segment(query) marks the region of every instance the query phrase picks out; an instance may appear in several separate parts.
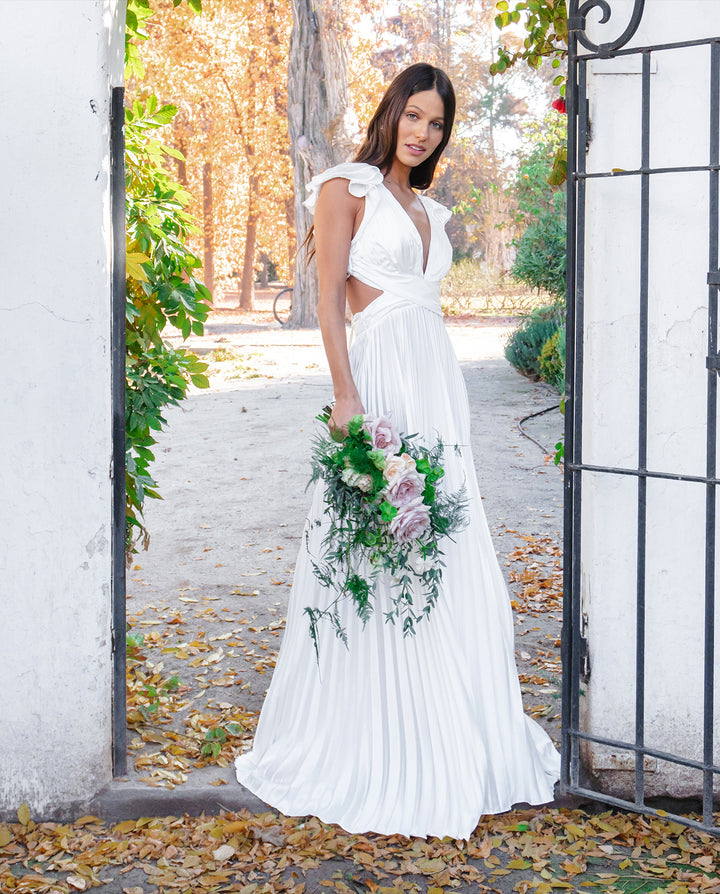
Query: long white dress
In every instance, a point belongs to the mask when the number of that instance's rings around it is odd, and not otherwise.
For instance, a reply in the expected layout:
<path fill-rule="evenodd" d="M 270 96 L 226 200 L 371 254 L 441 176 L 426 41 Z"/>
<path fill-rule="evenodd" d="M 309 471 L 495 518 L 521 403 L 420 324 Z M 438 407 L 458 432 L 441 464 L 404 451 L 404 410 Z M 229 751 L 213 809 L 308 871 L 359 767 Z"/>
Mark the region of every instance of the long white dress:
<path fill-rule="evenodd" d="M 537 805 L 552 799 L 560 758 L 544 730 L 524 714 L 515 662 L 511 608 L 483 510 L 470 448 L 469 409 L 464 381 L 442 320 L 439 283 L 451 265 L 452 251 L 444 227 L 452 212 L 428 197 L 420 196 L 431 223 L 431 242 L 424 272 L 422 238 L 408 214 L 385 186 L 379 168 L 363 163 L 346 163 L 329 169 L 309 182 L 307 207 L 313 208 L 322 183 L 333 178 L 347 178 L 350 193 L 365 198 L 364 218 L 351 244 L 348 274 L 384 292 L 353 319 L 349 352 L 353 376 L 367 413 L 390 414 L 402 433 L 420 433 L 430 445 L 439 435 L 445 444 L 462 444 L 461 452 L 444 451 L 445 485 L 452 492 L 465 483 L 469 498 L 469 526 L 444 546 L 446 564 L 440 598 L 429 616 L 416 625 L 416 635 L 403 637 L 400 626 L 384 621 L 387 595 L 378 587 L 378 604 L 365 629 L 346 600 L 341 612 L 350 647 L 337 639 L 328 622 L 320 624 L 318 667 L 304 607 L 326 607 L 334 597 L 315 580 L 310 555 L 318 556 L 325 527 L 311 524 L 324 515 L 322 482 L 316 488 L 297 562 L 283 641 L 251 751 L 236 758 L 237 781 L 285 815 L 314 815 L 350 832 L 469 838 L 482 815 L 501 812 L 522 801 Z"/>

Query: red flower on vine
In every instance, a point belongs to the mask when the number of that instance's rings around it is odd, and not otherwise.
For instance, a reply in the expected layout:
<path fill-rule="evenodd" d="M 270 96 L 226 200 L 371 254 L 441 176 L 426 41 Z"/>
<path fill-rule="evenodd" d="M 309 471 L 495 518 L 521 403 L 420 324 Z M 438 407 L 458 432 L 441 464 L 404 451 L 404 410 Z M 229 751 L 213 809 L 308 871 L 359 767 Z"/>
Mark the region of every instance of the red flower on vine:
<path fill-rule="evenodd" d="M 563 114 L 567 114 L 567 109 L 565 99 L 560 97 L 552 102 L 552 108 Z"/>

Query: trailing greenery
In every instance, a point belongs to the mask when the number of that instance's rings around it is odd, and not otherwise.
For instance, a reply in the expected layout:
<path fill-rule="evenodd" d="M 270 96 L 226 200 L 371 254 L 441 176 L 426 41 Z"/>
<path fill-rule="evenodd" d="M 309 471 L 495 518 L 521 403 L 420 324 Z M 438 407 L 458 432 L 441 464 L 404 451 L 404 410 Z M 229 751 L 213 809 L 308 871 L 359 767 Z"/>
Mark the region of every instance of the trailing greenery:
<path fill-rule="evenodd" d="M 562 322 L 563 308 L 557 304 L 534 309 L 528 316 L 524 317 L 520 324 L 509 336 L 505 346 L 505 357 L 518 371 L 535 382 L 541 378 L 540 363 L 540 355 L 544 345 L 558 330 Z"/>
<path fill-rule="evenodd" d="M 564 442 L 565 434 L 564 430 L 555 446 L 554 463 L 557 467 L 562 462 L 564 462 Z M 565 412 L 565 397 L 563 396 L 560 402 L 559 409 L 561 414 L 564 416 Z"/>
<path fill-rule="evenodd" d="M 559 68 L 567 54 L 568 33 L 567 28 L 567 10 L 565 0 L 518 0 L 511 9 L 509 0 L 498 0 L 496 7 L 498 11 L 495 22 L 499 29 L 522 23 L 527 35 L 520 50 L 512 51 L 501 44 L 498 49 L 498 60 L 490 66 L 491 74 L 501 74 L 523 60 L 531 69 L 538 69 L 545 58 L 550 58 L 554 68 Z M 558 85 L 564 85 L 565 78 L 560 73 L 553 82 Z"/>
<path fill-rule="evenodd" d="M 490 67 L 491 75 L 503 74 L 520 62 L 524 62 L 533 70 L 539 69 L 545 59 L 550 59 L 553 69 L 561 69 L 567 56 L 568 39 L 567 20 L 567 9 L 565 0 L 517 0 L 511 10 L 509 0 L 498 0 L 496 6 L 498 13 L 494 22 L 499 29 L 521 24 L 527 34 L 520 49 L 512 50 L 500 43 L 497 52 L 497 59 Z M 557 186 L 565 182 L 567 171 L 567 148 L 564 144 L 556 147 L 550 182 Z M 552 83 L 558 87 L 560 95 L 564 98 L 566 91 L 566 75 L 559 71 Z M 565 103 L 561 100 L 559 105 L 560 113 L 565 114 Z"/>
<path fill-rule="evenodd" d="M 172 120 L 177 110 L 173 105 L 160 106 L 152 93 L 143 101 L 136 100 L 126 111 L 125 130 L 127 262 L 126 343 L 126 506 L 128 551 L 133 551 L 138 540 L 147 546 L 148 533 L 141 520 L 146 497 L 160 498 L 150 468 L 154 460 L 155 433 L 165 425 L 164 409 L 184 399 L 190 383 L 202 388 L 209 384 L 204 372 L 208 366 L 183 348 L 174 348 L 161 339 L 166 324 L 179 329 L 186 339 L 191 333 L 202 334 L 211 299 L 210 293 L 195 275 L 202 262 L 186 247 L 188 237 L 198 226 L 187 210 L 191 197 L 166 169 L 169 158 L 182 158 L 181 154 L 157 139 L 157 130 Z M 141 77 L 144 72 L 134 39 L 146 37 L 142 25 L 152 14 L 148 0 L 129 0 L 127 11 L 126 50 L 126 74 Z M 199 11 L 199 0 L 188 0 L 189 6 Z"/>

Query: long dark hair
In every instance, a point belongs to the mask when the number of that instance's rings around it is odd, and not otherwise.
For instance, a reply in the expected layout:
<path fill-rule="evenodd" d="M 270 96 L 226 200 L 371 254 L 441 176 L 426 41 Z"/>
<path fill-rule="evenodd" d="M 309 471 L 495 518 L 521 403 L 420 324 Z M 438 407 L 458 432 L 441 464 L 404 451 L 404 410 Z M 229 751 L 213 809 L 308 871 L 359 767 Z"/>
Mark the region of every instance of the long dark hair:
<path fill-rule="evenodd" d="M 438 161 L 449 140 L 455 116 L 455 94 L 450 80 L 444 71 L 427 63 L 416 63 L 401 71 L 393 80 L 387 89 L 369 124 L 367 134 L 353 161 L 372 164 L 385 173 L 391 168 L 395 155 L 397 140 L 398 122 L 410 97 L 419 92 L 436 90 L 442 99 L 444 107 L 443 138 L 431 156 L 410 171 L 410 186 L 420 189 L 427 189 L 431 184 Z"/>
<path fill-rule="evenodd" d="M 391 168 L 396 153 L 398 122 L 410 97 L 417 93 L 435 89 L 442 99 L 444 108 L 443 137 L 430 157 L 410 171 L 410 186 L 419 189 L 426 189 L 431 185 L 438 161 L 449 140 L 454 122 L 456 103 L 454 90 L 451 81 L 444 71 L 427 63 L 415 63 L 402 71 L 394 78 L 382 98 L 369 124 L 366 137 L 352 161 L 368 163 L 377 167 L 386 174 Z M 314 255 L 314 224 L 309 230 L 301 246 L 306 251 L 308 264 Z"/>

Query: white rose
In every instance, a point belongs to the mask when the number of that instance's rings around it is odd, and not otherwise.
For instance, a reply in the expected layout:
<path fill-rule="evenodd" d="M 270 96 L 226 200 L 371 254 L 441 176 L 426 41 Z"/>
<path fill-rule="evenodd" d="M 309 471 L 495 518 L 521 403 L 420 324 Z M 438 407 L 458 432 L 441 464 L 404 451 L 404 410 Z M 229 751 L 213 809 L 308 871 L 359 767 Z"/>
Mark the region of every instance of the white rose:
<path fill-rule="evenodd" d="M 346 484 L 357 488 L 364 492 L 369 492 L 373 486 L 373 478 L 368 474 L 359 473 L 350 468 L 345 468 L 340 476 Z"/>
<path fill-rule="evenodd" d="M 403 474 L 408 471 L 416 471 L 416 465 L 415 461 L 408 453 L 404 453 L 399 455 L 393 455 L 388 457 L 383 472 L 384 476 L 390 484 L 395 477 Z"/>

